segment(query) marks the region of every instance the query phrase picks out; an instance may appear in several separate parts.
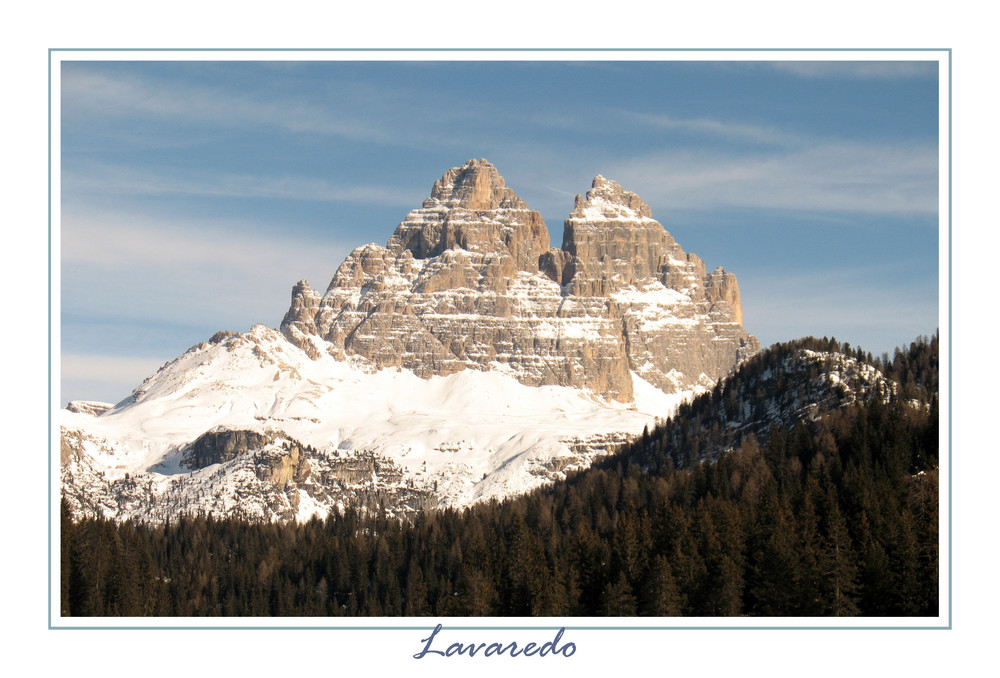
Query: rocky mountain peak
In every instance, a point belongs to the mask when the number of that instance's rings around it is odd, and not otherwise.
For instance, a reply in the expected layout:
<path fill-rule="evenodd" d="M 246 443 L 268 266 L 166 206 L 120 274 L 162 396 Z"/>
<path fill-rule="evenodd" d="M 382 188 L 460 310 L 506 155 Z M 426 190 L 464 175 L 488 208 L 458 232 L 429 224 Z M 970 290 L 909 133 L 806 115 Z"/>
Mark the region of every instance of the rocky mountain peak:
<path fill-rule="evenodd" d="M 493 164 L 484 159 L 470 159 L 463 166 L 449 169 L 433 186 L 430 198 L 424 203 L 424 207 L 432 207 L 439 204 L 452 208 L 462 208 L 470 210 L 526 209 L 526 205 L 516 193 L 507 187 L 504 179 Z"/>
<path fill-rule="evenodd" d="M 329 354 L 362 356 L 377 368 L 400 367 L 427 378 L 466 370 L 501 371 L 530 386 L 553 385 L 587 389 L 603 397 L 625 402 L 634 400 L 633 374 L 669 394 L 712 385 L 760 347 L 742 327 L 739 292 L 735 276 L 720 269 L 708 275 L 701 259 L 682 250 L 638 195 L 599 174 L 564 223 L 563 248 L 549 248 L 549 233 L 541 215 L 523 203 L 491 163 L 480 158 L 450 169 L 432 187 L 430 198 L 406 215 L 384 247 L 372 243 L 357 248 L 339 267 L 323 297 L 301 282 L 293 290 L 291 306 L 281 325 L 286 338 L 313 356 L 325 345 Z"/>
<path fill-rule="evenodd" d="M 285 521 L 325 514 L 333 505 L 387 505 L 398 511 L 505 496 L 556 478 L 616 448 L 687 396 L 708 389 L 761 348 L 742 326 L 737 278 L 720 268 L 708 274 L 701 259 L 683 251 L 636 194 L 599 175 L 564 223 L 563 248 L 551 248 L 545 221 L 515 194 L 492 164 L 480 158 L 447 170 L 420 206 L 408 213 L 385 245 L 363 244 L 346 257 L 322 294 L 303 279 L 296 283 L 279 333 L 260 324 L 243 334 L 222 331 L 162 367 L 113 409 L 98 403 L 73 403 L 66 412 L 61 455 L 64 494 L 75 512 L 161 520 L 187 510 Z"/>
<path fill-rule="evenodd" d="M 433 186 L 430 197 L 424 201 L 422 207 L 411 211 L 399 225 L 383 250 L 388 256 L 397 257 L 408 251 L 415 259 L 430 259 L 456 249 L 492 258 L 496 268 L 537 272 L 539 258 L 549 247 L 549 233 L 540 214 L 532 210 L 509 188 L 495 167 L 489 161 L 472 159 L 462 166 L 449 169 Z M 371 251 L 366 254 L 369 260 L 378 259 L 380 255 Z"/>
<path fill-rule="evenodd" d="M 659 278 L 668 288 L 693 290 L 705 273 L 699 260 L 689 258 L 660 223 L 653 219 L 650 207 L 636 194 L 625 189 L 616 182 L 598 174 L 585 196 L 577 196 L 573 210 L 564 223 L 563 250 L 573 256 L 573 261 L 565 270 L 573 276 L 565 282 L 572 286 L 574 294 L 610 294 L 624 286 L 632 285 L 647 278 Z"/>
<path fill-rule="evenodd" d="M 598 174 L 593 180 L 591 189 L 587 191 L 586 196 L 577 195 L 570 219 L 579 220 L 610 219 L 639 220 L 652 218 L 651 208 L 636 194 L 623 188 L 620 184 Z"/>

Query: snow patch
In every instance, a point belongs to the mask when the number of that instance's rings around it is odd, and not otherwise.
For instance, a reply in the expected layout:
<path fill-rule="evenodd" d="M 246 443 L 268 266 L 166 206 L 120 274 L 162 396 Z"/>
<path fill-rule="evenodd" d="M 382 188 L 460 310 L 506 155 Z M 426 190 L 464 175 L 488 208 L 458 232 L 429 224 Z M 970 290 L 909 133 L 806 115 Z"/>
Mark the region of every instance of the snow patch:
<path fill-rule="evenodd" d="M 79 472 L 70 484 L 106 488 L 127 478 L 142 489 L 144 500 L 183 495 L 185 501 L 210 512 L 235 510 L 272 519 L 281 511 L 300 520 L 327 514 L 337 498 L 295 489 L 290 496 L 261 486 L 249 460 L 236 460 L 194 471 L 181 466 L 182 448 L 215 427 L 278 432 L 316 450 L 310 460 L 314 482 L 340 462 L 367 455 L 391 465 L 387 471 L 374 471 L 361 481 L 377 488 L 388 482 L 434 494 L 442 504 L 456 506 L 521 493 L 560 476 L 570 468 L 581 468 L 674 412 L 690 392 L 667 395 L 633 372 L 635 403 L 621 403 L 600 398 L 590 391 L 556 386 L 525 387 L 508 372 L 470 370 L 424 380 L 403 369 L 371 370 L 322 350 L 315 361 L 274 330 L 258 325 L 246 334 L 195 347 L 145 381 L 133 397 L 98 417 L 62 410 L 64 433 L 75 430 L 83 462 L 71 467 Z"/>

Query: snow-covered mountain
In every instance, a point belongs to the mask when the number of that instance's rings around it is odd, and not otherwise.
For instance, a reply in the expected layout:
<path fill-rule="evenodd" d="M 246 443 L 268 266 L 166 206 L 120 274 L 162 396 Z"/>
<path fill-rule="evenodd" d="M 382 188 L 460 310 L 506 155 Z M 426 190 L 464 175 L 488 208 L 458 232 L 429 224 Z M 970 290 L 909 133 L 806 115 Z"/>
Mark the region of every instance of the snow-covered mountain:
<path fill-rule="evenodd" d="M 697 256 L 683 252 L 637 195 L 600 176 L 566 219 L 562 249 L 552 248 L 542 216 L 528 208 L 488 161 L 472 160 L 437 180 L 425 204 L 408 215 L 384 247 L 372 244 L 357 248 L 339 268 L 323 296 L 303 281 L 296 285 L 280 331 L 257 325 L 245 334 L 221 332 L 161 368 L 118 405 L 76 401 L 61 412 L 63 494 L 74 513 L 160 521 L 187 511 L 265 520 L 303 520 L 348 505 L 382 506 L 397 514 L 432 506 L 463 506 L 483 499 L 507 497 L 559 478 L 622 446 L 694 393 L 705 391 L 760 349 L 744 328 L 736 277 L 720 269 L 708 274 Z"/>
<path fill-rule="evenodd" d="M 204 512 L 260 519 L 307 519 L 352 502 L 381 502 L 398 511 L 438 505 L 465 505 L 478 500 L 520 493 L 589 463 L 595 456 L 614 450 L 660 416 L 673 410 L 684 394 L 667 395 L 634 375 L 635 402 L 626 404 L 600 398 L 588 391 L 556 386 L 529 387 L 502 373 L 470 370 L 423 379 L 404 369 L 376 369 L 360 359 L 339 360 L 325 353 L 314 359 L 273 330 L 259 324 L 245 334 L 221 333 L 169 363 L 135 390 L 130 398 L 98 415 L 99 404 L 82 407 L 75 403 L 62 412 L 63 444 L 63 492 L 76 513 L 161 520 L 182 512 Z"/>
<path fill-rule="evenodd" d="M 307 351 L 362 356 L 381 367 L 404 367 L 421 376 L 446 375 L 467 369 L 501 371 L 528 385 L 558 385 L 585 389 L 622 402 L 631 402 L 633 371 L 667 394 L 710 386 L 760 349 L 758 341 L 743 329 L 740 294 L 736 277 L 720 268 L 709 274 L 698 256 L 684 252 L 637 195 L 598 175 L 586 196 L 579 196 L 564 227 L 562 248 L 551 248 L 545 221 L 511 190 L 493 165 L 484 160 L 471 160 L 438 179 L 422 207 L 410 212 L 384 246 L 370 244 L 357 248 L 338 269 L 324 295 L 313 290 L 305 280 L 297 284 L 281 329 L 289 340 Z M 324 348 L 312 344 L 317 337 L 328 343 Z"/>

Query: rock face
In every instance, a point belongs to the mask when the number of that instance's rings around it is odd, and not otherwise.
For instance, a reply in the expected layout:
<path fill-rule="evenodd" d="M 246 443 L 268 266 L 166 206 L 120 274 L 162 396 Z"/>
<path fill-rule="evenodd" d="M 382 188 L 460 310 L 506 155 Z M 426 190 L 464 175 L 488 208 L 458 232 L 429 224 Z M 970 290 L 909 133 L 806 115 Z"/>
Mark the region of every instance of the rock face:
<path fill-rule="evenodd" d="M 219 427 L 205 433 L 192 442 L 185 451 L 181 465 L 192 470 L 198 470 L 217 464 L 223 464 L 251 452 L 257 477 L 261 480 L 282 488 L 292 481 L 302 482 L 308 475 L 310 470 L 305 450 L 296 441 L 283 441 L 276 446 L 278 434 L 248 430 L 235 430 Z"/>
<path fill-rule="evenodd" d="M 744 328 L 736 277 L 720 269 L 708 274 L 700 258 L 684 252 L 637 195 L 598 175 L 586 196 L 579 196 L 565 224 L 561 247 L 552 247 L 545 223 L 484 159 L 445 172 L 421 207 L 410 212 L 384 246 L 369 244 L 355 249 L 340 266 L 324 294 L 298 282 L 279 332 L 258 324 L 245 334 L 221 331 L 167 363 L 117 405 L 76 401 L 63 410 L 60 455 L 62 494 L 73 514 L 161 522 L 186 513 L 237 517 L 252 520 L 306 520 L 349 505 L 405 515 L 436 506 L 458 507 L 519 494 L 591 465 L 595 459 L 620 449 L 693 393 L 712 386 L 760 348 Z"/>
<path fill-rule="evenodd" d="M 273 442 L 273 437 L 259 432 L 240 430 L 230 430 L 219 428 L 207 432 L 192 442 L 184 457 L 183 466 L 195 470 L 226 462 L 251 449 L 261 448 Z"/>
<path fill-rule="evenodd" d="M 551 248 L 545 221 L 511 190 L 491 163 L 472 159 L 461 167 L 448 170 L 433 186 L 430 197 L 402 221 L 384 247 L 372 243 L 355 249 L 339 268 L 323 296 L 302 281 L 295 285 L 281 328 L 287 339 L 316 358 L 320 352 L 362 356 L 379 368 L 399 366 L 425 378 L 469 369 L 503 371 L 529 386 L 555 385 L 589 389 L 603 397 L 629 403 L 633 397 L 633 372 L 668 394 L 711 385 L 759 350 L 759 342 L 744 330 L 737 278 L 720 268 L 708 274 L 701 259 L 682 250 L 639 196 L 598 175 L 585 196 L 578 196 L 570 217 L 565 221 L 562 248 Z"/>

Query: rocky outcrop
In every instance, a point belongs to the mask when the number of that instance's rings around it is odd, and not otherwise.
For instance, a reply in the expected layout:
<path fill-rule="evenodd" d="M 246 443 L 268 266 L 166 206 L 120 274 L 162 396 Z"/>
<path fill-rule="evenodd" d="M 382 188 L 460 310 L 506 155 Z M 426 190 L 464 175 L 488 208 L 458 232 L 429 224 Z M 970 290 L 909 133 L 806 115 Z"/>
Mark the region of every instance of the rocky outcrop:
<path fill-rule="evenodd" d="M 255 456 L 255 470 L 258 478 L 279 487 L 284 487 L 292 482 L 301 483 L 309 476 L 310 467 L 305 453 L 300 445 L 293 443 L 285 443 L 277 450 L 269 451 Z"/>
<path fill-rule="evenodd" d="M 71 412 L 93 416 L 100 416 L 115 406 L 109 403 L 94 401 L 75 400 L 68 403 L 66 409 Z"/>
<path fill-rule="evenodd" d="M 212 465 L 223 464 L 244 455 L 252 455 L 255 476 L 278 487 L 284 487 L 292 481 L 301 482 L 308 477 L 310 469 L 305 449 L 296 441 L 278 440 L 276 433 L 218 427 L 206 432 L 189 444 L 183 452 L 182 466 L 192 470 L 202 469 Z"/>
<path fill-rule="evenodd" d="M 72 513 L 159 522 L 194 513 L 260 520 L 307 520 L 350 505 L 404 515 L 436 506 L 459 506 L 510 496 L 561 478 L 622 447 L 694 389 L 709 388 L 760 347 L 744 329 L 737 278 L 720 268 L 708 274 L 702 259 L 683 250 L 639 196 L 600 175 L 572 207 L 559 247 L 553 247 L 545 223 L 484 159 L 446 171 L 420 207 L 408 213 L 384 246 L 369 243 L 354 250 L 338 268 L 325 292 L 297 282 L 280 333 L 257 324 L 248 333 L 220 332 L 165 365 L 117 405 L 74 401 L 64 414 L 60 454 L 62 490 Z M 417 377 L 453 376 L 424 382 Z"/>
<path fill-rule="evenodd" d="M 684 252 L 637 195 L 599 175 L 585 196 L 579 196 L 565 225 L 562 248 L 551 248 L 545 221 L 510 189 L 492 164 L 482 159 L 445 172 L 421 207 L 409 213 L 383 247 L 372 243 L 355 249 L 339 268 L 323 296 L 301 281 L 293 288 L 292 303 L 281 325 L 286 338 L 313 355 L 318 351 L 363 356 L 379 368 L 400 366 L 426 378 L 471 369 L 504 371 L 527 385 L 560 385 L 591 390 L 604 397 L 626 402 L 633 398 L 633 371 L 667 393 L 711 385 L 760 348 L 758 342 L 743 329 L 739 290 L 735 276 L 720 269 L 708 275 L 700 258 Z"/>
<path fill-rule="evenodd" d="M 60 441 L 60 466 L 64 467 L 77 460 L 81 457 L 83 446 L 83 438 L 84 434 L 78 430 L 62 428 L 61 432 Z"/>
<path fill-rule="evenodd" d="M 408 250 L 416 259 L 429 259 L 441 255 L 448 250 L 459 249 L 469 253 L 483 255 L 485 259 L 473 258 L 474 265 L 482 266 L 488 259 L 494 263 L 508 259 L 514 270 L 538 272 L 538 257 L 549 248 L 549 234 L 540 213 L 532 210 L 509 188 L 494 166 L 484 160 L 471 160 L 460 168 L 451 168 L 433 187 L 430 195 L 421 208 L 410 212 L 387 243 L 387 250 L 395 257 Z M 491 268 L 495 278 L 514 271 Z"/>
<path fill-rule="evenodd" d="M 193 441 L 184 453 L 182 465 L 192 470 L 204 468 L 211 465 L 227 462 L 248 451 L 262 448 L 273 443 L 273 437 L 264 433 L 246 430 L 232 430 L 220 428 L 208 431 Z"/>

